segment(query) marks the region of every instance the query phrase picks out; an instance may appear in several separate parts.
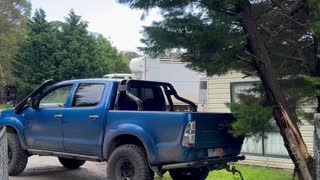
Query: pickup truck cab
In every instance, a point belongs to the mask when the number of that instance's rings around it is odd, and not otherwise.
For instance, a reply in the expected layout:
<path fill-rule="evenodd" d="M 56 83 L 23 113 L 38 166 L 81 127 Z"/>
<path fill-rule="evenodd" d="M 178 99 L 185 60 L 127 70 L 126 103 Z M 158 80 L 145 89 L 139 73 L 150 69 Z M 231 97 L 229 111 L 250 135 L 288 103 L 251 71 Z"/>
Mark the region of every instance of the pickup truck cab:
<path fill-rule="evenodd" d="M 7 126 L 8 136 L 9 175 L 18 175 L 25 169 L 29 156 L 33 155 L 48 156 L 56 156 L 64 167 L 71 169 L 79 168 L 87 161 L 107 162 L 107 180 L 146 180 L 153 179 L 154 173 L 161 175 L 168 170 L 173 180 L 201 180 L 206 178 L 210 170 L 218 170 L 226 167 L 227 163 L 243 160 L 244 156 L 239 155 L 244 137 L 236 138 L 228 133 L 229 125 L 235 120 L 231 114 L 223 113 L 196 113 L 196 104 L 179 96 L 171 84 L 162 82 L 158 82 L 131 80 L 85 79 L 81 80 L 73 80 L 56 83 L 50 80 L 45 82 L 28 96 L 13 109 L 3 111 L 0 115 L 0 126 Z M 173 97 L 189 105 L 190 112 L 176 112 L 172 99 Z"/>

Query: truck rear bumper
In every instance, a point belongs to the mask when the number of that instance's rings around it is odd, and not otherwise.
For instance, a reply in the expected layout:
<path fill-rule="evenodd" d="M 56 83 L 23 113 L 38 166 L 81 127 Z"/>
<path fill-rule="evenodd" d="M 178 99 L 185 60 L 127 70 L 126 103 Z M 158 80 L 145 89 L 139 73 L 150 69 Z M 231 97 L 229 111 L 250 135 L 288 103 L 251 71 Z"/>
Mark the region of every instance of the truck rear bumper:
<path fill-rule="evenodd" d="M 234 156 L 221 158 L 209 159 L 197 161 L 192 161 L 190 162 L 173 164 L 163 165 L 162 168 L 164 170 L 176 169 L 187 168 L 197 168 L 211 165 L 216 164 L 223 164 L 231 162 L 236 162 L 240 160 L 244 160 L 245 158 L 245 156 L 241 155 L 239 156 Z"/>

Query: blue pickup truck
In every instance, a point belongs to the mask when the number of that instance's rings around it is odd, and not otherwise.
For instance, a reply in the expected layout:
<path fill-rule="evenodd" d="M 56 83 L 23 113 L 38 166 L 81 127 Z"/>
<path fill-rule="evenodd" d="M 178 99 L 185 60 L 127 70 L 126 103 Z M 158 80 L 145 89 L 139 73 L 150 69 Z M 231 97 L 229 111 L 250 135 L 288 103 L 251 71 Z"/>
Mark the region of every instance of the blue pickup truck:
<path fill-rule="evenodd" d="M 169 171 L 173 180 L 205 180 L 209 171 L 222 169 L 227 167 L 227 163 L 243 160 L 244 156 L 239 155 L 243 141 L 243 137 L 236 138 L 229 134 L 229 125 L 235 120 L 231 114 L 223 113 L 196 113 L 196 104 L 179 96 L 173 86 L 169 83 L 133 80 L 82 79 L 84 80 L 73 80 L 56 83 L 51 80 L 45 82 L 22 101 L 14 108 L 0 112 L 0 126 L 7 126 L 8 132 L 9 175 L 13 176 L 22 173 L 28 163 L 28 157 L 33 155 L 48 156 L 56 156 L 64 167 L 71 169 L 79 168 L 87 161 L 107 162 L 107 180 L 152 180 L 155 172 L 161 176 L 165 172 Z M 189 111 L 176 111 L 173 98 L 189 105 Z"/>

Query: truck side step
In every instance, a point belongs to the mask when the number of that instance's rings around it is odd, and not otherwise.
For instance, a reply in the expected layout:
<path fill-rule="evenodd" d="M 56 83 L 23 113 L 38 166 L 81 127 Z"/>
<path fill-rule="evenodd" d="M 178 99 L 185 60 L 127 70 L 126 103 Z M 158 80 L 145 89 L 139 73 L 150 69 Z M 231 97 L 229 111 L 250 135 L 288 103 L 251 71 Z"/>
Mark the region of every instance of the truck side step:
<path fill-rule="evenodd" d="M 69 153 L 61 152 L 57 152 L 44 150 L 31 149 L 27 150 L 31 155 L 47 156 L 53 156 L 65 158 L 69 158 L 83 160 L 93 161 L 97 162 L 101 162 L 104 160 L 97 158 L 99 157 L 93 156 L 84 155 L 78 154 Z"/>

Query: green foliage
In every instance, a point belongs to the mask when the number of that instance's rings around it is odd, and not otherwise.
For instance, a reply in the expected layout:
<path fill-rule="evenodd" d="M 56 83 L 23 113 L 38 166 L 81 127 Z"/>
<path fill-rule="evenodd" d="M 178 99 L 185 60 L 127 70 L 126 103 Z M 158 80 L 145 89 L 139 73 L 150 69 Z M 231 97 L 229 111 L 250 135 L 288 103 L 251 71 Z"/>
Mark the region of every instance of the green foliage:
<path fill-rule="evenodd" d="M 242 71 L 249 71 L 251 75 L 256 73 L 252 60 L 254 56 L 250 54 L 250 42 L 247 41 L 247 35 L 243 28 L 243 24 L 241 20 L 242 14 L 239 10 L 239 0 L 206 0 L 208 1 L 194 0 L 183 1 L 175 0 L 170 1 L 162 0 L 119 0 L 120 3 L 128 4 L 132 8 L 142 9 L 146 11 L 152 8 L 159 8 L 164 19 L 144 28 L 144 38 L 142 41 L 148 46 L 141 49 L 147 53 L 153 55 L 166 54 L 172 51 L 180 50 L 183 52 L 181 56 L 184 61 L 189 62 L 189 67 L 198 71 L 205 72 L 209 75 L 221 75 L 231 70 Z M 292 5 L 285 2 L 280 2 L 275 4 L 269 1 L 250 1 L 257 20 L 259 34 L 269 52 L 273 66 L 279 78 L 299 75 L 309 73 L 312 62 L 310 49 L 306 48 L 300 52 L 303 46 L 311 45 L 312 41 L 309 31 L 305 26 L 297 25 L 296 22 L 305 23 L 305 17 L 303 11 L 296 13 L 292 21 L 288 19 L 278 6 L 285 6 L 285 9 L 290 9 Z M 301 58 L 300 55 L 305 53 L 305 57 Z"/>
<path fill-rule="evenodd" d="M 10 71 L 10 63 L 13 57 L 17 50 L 17 47 L 24 39 L 26 31 L 26 24 L 31 10 L 31 6 L 28 0 L 1 0 L 0 3 L 0 63 L 1 69 L 0 74 L 0 81 L 2 84 L 8 84 L 13 82 L 12 77 Z M 2 86 L 0 82 L 0 87 Z"/>
<path fill-rule="evenodd" d="M 10 108 L 12 106 L 5 104 L 0 104 L 0 111 Z"/>
<path fill-rule="evenodd" d="M 35 86 L 41 82 L 57 73 L 56 69 L 55 64 L 56 59 L 54 55 L 58 46 L 58 42 L 55 31 L 51 27 L 49 23 L 45 19 L 45 12 L 41 10 L 36 11 L 34 16 L 28 23 L 28 36 L 24 42 L 20 45 L 14 60 L 12 62 L 12 71 L 18 81 L 17 84 L 19 88 L 18 92 L 21 98 L 32 90 Z"/>
<path fill-rule="evenodd" d="M 99 64 L 108 69 L 103 70 L 104 74 L 111 73 L 130 73 L 130 68 L 129 70 L 128 62 L 124 55 L 122 53 L 118 52 L 118 50 L 111 45 L 110 41 L 106 39 L 106 38 L 99 34 L 95 34 L 95 39 L 97 46 L 97 52 L 98 58 L 101 62 Z"/>
<path fill-rule="evenodd" d="M 311 84 L 311 85 L 315 87 L 320 86 L 320 78 L 314 77 L 305 77 L 306 81 Z M 315 94 L 318 96 L 320 96 L 320 90 L 319 89 L 315 89 Z"/>
<path fill-rule="evenodd" d="M 320 36 L 320 2 L 317 0 L 308 0 L 309 4 L 309 15 L 311 18 L 314 31 L 317 33 L 318 37 Z"/>
<path fill-rule="evenodd" d="M 235 102 L 227 104 L 230 108 L 232 112 L 237 120 L 232 126 L 231 133 L 237 137 L 245 135 L 248 136 L 260 137 L 263 135 L 262 133 L 274 130 L 275 127 L 272 123 L 272 108 L 266 106 L 264 100 L 266 98 L 257 97 L 253 95 L 245 94 L 239 94 L 238 96 L 239 102 Z"/>
<path fill-rule="evenodd" d="M 0 88 L 4 83 L 4 76 L 3 69 L 0 63 Z"/>
<path fill-rule="evenodd" d="M 311 45 L 312 55 L 314 55 L 308 58 L 315 60 L 314 61 L 312 65 L 313 67 L 313 72 L 309 75 L 311 76 L 305 78 L 308 83 L 314 87 L 314 94 L 316 97 L 318 101 L 318 107 L 316 108 L 318 113 L 320 112 L 320 43 L 319 45 L 320 39 L 320 2 L 317 0 L 308 0 L 308 17 L 309 23 L 308 21 L 307 27 L 310 27 L 309 31 L 311 32 L 313 43 L 312 47 Z M 308 116 L 311 117 L 308 113 L 305 113 L 304 116 Z"/>
<path fill-rule="evenodd" d="M 318 105 L 316 109 L 317 113 L 320 113 L 320 42 L 320 2 L 317 0 L 308 0 L 309 5 L 308 8 L 309 22 L 308 26 L 312 25 L 311 26 L 312 37 L 313 41 L 313 45 L 312 49 L 314 57 L 311 58 L 315 61 L 313 65 L 315 67 L 312 74 L 310 74 L 310 77 L 306 77 L 306 79 L 314 88 L 315 89 L 314 94 L 316 96 L 318 103 Z M 304 113 L 305 118 L 306 117 L 311 117 L 310 113 Z"/>
<path fill-rule="evenodd" d="M 97 63 L 98 59 L 96 53 L 95 54 L 96 48 L 94 38 L 92 38 L 87 30 L 87 23 L 81 20 L 81 17 L 75 14 L 74 11 L 71 11 L 68 17 L 65 18 L 67 22 L 62 25 L 61 31 L 58 35 L 60 47 L 58 52 L 56 54 L 58 62 L 58 74 L 59 76 L 57 80 L 62 81 L 60 80 L 70 79 L 89 78 L 97 76 L 98 77 L 102 76 L 101 69 Z"/>
<path fill-rule="evenodd" d="M 253 88 L 248 89 L 243 91 L 235 97 L 240 101 L 238 101 L 227 105 L 233 114 L 235 114 L 237 120 L 232 126 L 232 133 L 236 136 L 242 135 L 260 137 L 266 132 L 275 130 L 275 121 L 272 120 L 273 113 L 270 101 L 268 101 L 264 90 L 260 83 L 255 83 Z M 288 108 L 293 114 L 292 120 L 299 125 L 301 122 L 301 118 L 311 121 L 313 118 L 313 113 L 307 112 L 303 109 L 305 105 L 309 105 L 313 103 L 314 88 L 303 78 L 299 77 L 294 79 L 284 80 L 279 80 L 280 86 L 287 87 L 283 90 L 286 95 L 288 104 Z"/>
<path fill-rule="evenodd" d="M 110 42 L 101 35 L 88 32 L 87 27 L 89 25 L 71 10 L 69 15 L 66 19 L 66 22 L 55 22 L 51 23 L 46 20 L 46 16 L 44 11 L 40 9 L 36 11 L 34 15 L 28 24 L 28 31 L 26 40 L 20 45 L 18 51 L 12 64 L 12 71 L 16 78 L 18 87 L 18 99 L 22 98 L 32 90 L 36 86 L 40 84 L 45 80 L 52 79 L 59 81 L 71 79 L 90 78 L 97 78 L 101 77 L 105 74 L 117 72 L 118 73 L 125 72 L 129 72 L 128 64 L 122 55 L 112 46 Z"/>
<path fill-rule="evenodd" d="M 205 72 L 209 75 L 218 74 L 223 74 L 232 69 L 237 70 L 239 66 L 234 58 L 235 54 L 239 54 L 243 49 L 243 42 L 244 38 L 237 29 L 230 28 L 232 25 L 228 23 L 222 23 L 223 20 L 216 19 L 220 22 L 208 24 L 203 20 L 196 16 L 187 15 L 186 17 L 180 18 L 180 14 L 176 14 L 174 18 L 168 18 L 165 22 L 157 23 L 153 23 L 152 26 L 145 28 L 145 39 L 142 41 L 148 46 L 142 50 L 148 53 L 152 53 L 157 55 L 162 54 L 169 48 L 173 49 L 175 48 L 188 49 L 187 53 L 182 54 L 183 60 L 189 62 L 189 67 L 195 70 Z M 225 59 L 222 62 L 221 59 Z M 230 66 L 226 66 L 227 63 Z"/>
<path fill-rule="evenodd" d="M 218 74 L 218 75 L 223 74 L 231 70 L 239 70 L 239 68 L 244 66 L 236 60 L 235 56 L 243 53 L 246 43 L 246 37 L 241 28 L 239 28 L 240 24 L 237 16 L 229 16 L 222 13 L 211 11 L 210 7 L 218 8 L 223 5 L 215 6 L 217 5 L 214 3 L 221 4 L 215 1 L 210 3 L 206 2 L 196 3 L 198 1 L 192 1 L 195 3 L 191 5 L 180 3 L 184 7 L 168 6 L 171 8 L 163 14 L 164 18 L 161 22 L 155 22 L 150 26 L 145 28 L 145 37 L 142 41 L 148 46 L 146 48 L 142 48 L 142 50 L 149 54 L 155 55 L 164 54 L 169 50 L 179 49 L 187 51 L 181 55 L 183 60 L 189 63 L 189 67 L 195 70 L 205 72 L 209 75 Z"/>

